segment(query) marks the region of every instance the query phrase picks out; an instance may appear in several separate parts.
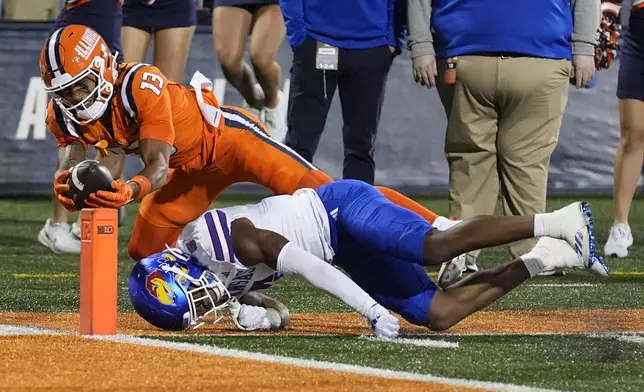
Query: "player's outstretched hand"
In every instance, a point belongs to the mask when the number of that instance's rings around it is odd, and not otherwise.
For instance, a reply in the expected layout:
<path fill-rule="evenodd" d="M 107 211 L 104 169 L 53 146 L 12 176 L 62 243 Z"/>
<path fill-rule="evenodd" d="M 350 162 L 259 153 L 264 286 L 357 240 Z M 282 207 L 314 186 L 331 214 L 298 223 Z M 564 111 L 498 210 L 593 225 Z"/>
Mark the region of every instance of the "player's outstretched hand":
<path fill-rule="evenodd" d="M 368 320 L 372 328 L 373 333 L 376 338 L 396 338 L 399 333 L 399 320 L 386 309 L 377 303 L 369 311 L 368 316 Z"/>
<path fill-rule="evenodd" d="M 77 211 L 73 200 L 63 195 L 69 191 L 70 187 L 67 183 L 70 174 L 70 170 L 64 170 L 57 175 L 54 180 L 54 194 L 59 203 L 63 205 L 67 210 L 72 212 Z"/>
<path fill-rule="evenodd" d="M 96 208 L 119 208 L 130 202 L 133 197 L 133 190 L 126 182 L 121 179 L 119 179 L 112 182 L 112 187 L 113 191 L 100 191 L 90 194 L 88 199 L 85 203 L 90 206 Z"/>

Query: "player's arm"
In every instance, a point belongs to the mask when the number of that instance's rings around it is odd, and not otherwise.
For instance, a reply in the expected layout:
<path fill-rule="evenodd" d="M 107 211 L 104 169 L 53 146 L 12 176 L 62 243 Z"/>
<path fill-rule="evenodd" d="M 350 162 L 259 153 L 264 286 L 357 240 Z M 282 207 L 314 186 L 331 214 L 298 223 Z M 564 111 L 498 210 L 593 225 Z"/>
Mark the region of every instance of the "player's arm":
<path fill-rule="evenodd" d="M 237 257 L 242 264 L 249 266 L 263 263 L 273 269 L 286 275 L 298 275 L 302 277 L 314 286 L 334 296 L 367 318 L 375 329 L 377 334 L 390 337 L 396 336 L 398 332 L 398 320 L 382 307 L 367 293 L 347 276 L 325 261 L 306 251 L 279 234 L 271 231 L 257 228 L 246 218 L 236 219 L 231 224 L 231 233 L 233 248 Z"/>
<path fill-rule="evenodd" d="M 170 93 L 167 89 L 167 80 L 156 67 L 145 66 L 135 70 L 127 85 L 122 87 L 131 91 L 135 105 L 130 105 L 130 108 L 138 120 L 140 126 L 139 131 L 139 154 L 145 166 L 143 170 L 126 182 L 122 180 L 116 180 L 112 185 L 113 191 L 100 191 L 90 195 L 87 204 L 96 207 L 118 208 L 136 199 L 141 199 L 151 192 L 157 190 L 165 183 L 169 166 L 169 159 L 171 148 L 175 135 L 172 117 Z"/>

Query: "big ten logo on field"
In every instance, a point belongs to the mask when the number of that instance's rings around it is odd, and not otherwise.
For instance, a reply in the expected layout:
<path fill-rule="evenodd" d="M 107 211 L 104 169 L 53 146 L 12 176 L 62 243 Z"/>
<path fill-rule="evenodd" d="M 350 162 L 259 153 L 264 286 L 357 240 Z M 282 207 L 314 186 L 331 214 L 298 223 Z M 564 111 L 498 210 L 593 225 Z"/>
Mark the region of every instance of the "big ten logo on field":
<path fill-rule="evenodd" d="M 47 131 L 45 122 L 49 97 L 45 90 L 40 77 L 30 77 L 23 104 L 19 122 L 15 135 L 15 140 L 45 140 L 47 137 Z M 225 78 L 213 78 L 213 91 L 220 105 L 224 105 L 227 82 Z M 290 85 L 290 79 L 285 79 L 282 88 L 282 95 L 280 99 L 280 108 L 279 113 L 282 118 L 280 119 L 282 123 L 286 123 L 286 109 Z M 284 136 L 279 131 L 271 136 L 275 139 L 281 141 Z M 90 43 L 87 40 L 83 47 L 84 48 Z M 77 49 L 82 51 L 82 48 Z M 285 128 L 283 131 L 285 135 Z"/>
<path fill-rule="evenodd" d="M 110 225 L 99 225 L 97 228 L 97 234 L 113 234 L 114 232 L 114 226 Z"/>

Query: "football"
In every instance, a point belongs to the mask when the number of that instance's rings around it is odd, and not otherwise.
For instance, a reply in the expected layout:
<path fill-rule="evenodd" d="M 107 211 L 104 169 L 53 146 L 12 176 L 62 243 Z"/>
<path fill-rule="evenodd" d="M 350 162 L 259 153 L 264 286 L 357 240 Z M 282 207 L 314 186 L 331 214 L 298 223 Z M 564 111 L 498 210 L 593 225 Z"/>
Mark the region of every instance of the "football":
<path fill-rule="evenodd" d="M 113 178 L 108 168 L 99 162 L 94 160 L 85 160 L 76 165 L 71 169 L 67 182 L 71 188 L 66 192 L 65 196 L 73 200 L 76 207 L 79 211 L 83 208 L 91 208 L 90 206 L 86 206 L 85 202 L 91 193 L 94 193 L 100 190 L 110 191 Z"/>

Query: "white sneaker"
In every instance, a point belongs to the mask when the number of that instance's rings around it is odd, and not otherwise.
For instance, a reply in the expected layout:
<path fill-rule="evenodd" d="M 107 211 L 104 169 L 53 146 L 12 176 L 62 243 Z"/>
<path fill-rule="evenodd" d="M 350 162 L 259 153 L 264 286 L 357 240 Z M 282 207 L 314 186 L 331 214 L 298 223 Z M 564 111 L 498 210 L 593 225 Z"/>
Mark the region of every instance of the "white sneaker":
<path fill-rule="evenodd" d="M 587 202 L 575 202 L 567 206 L 553 212 L 553 216 L 556 216 L 556 222 L 558 234 L 553 236 L 567 241 L 570 245 L 582 258 L 585 264 L 590 265 L 597 259 L 595 252 L 596 242 L 592 231 L 593 227 L 592 213 Z"/>
<path fill-rule="evenodd" d="M 278 98 L 279 100 L 278 105 L 274 108 L 264 107 L 264 122 L 268 129 L 273 139 L 281 142 L 284 139 L 286 131 L 285 112 L 285 103 L 284 94 L 280 91 L 278 91 Z"/>
<path fill-rule="evenodd" d="M 56 253 L 64 253 L 79 254 L 81 246 L 80 243 L 80 239 L 73 236 L 67 223 L 52 223 L 51 219 L 47 219 L 45 225 L 38 234 L 38 239 L 40 243 L 49 248 Z M 78 230 L 78 234 L 80 234 L 80 230 Z"/>
<path fill-rule="evenodd" d="M 589 263 L 572 247 L 564 240 L 547 237 L 541 237 L 530 253 L 539 259 L 545 267 L 545 271 L 550 271 L 564 268 L 579 269 L 586 270 L 593 273 L 604 276 L 608 276 L 608 269 L 600 258 L 596 258 Z"/>
<path fill-rule="evenodd" d="M 245 99 L 242 103 L 242 107 L 257 117 L 260 122 L 264 123 L 264 114 L 263 110 L 250 106 Z M 264 101 L 264 94 L 262 89 L 258 82 L 254 87 L 254 94 L 258 100 Z"/>
<path fill-rule="evenodd" d="M 633 239 L 631 230 L 628 224 L 615 224 L 610 230 L 609 237 L 604 248 L 604 255 L 608 257 L 614 255 L 620 258 L 628 257 L 628 249 L 633 243 Z"/>

